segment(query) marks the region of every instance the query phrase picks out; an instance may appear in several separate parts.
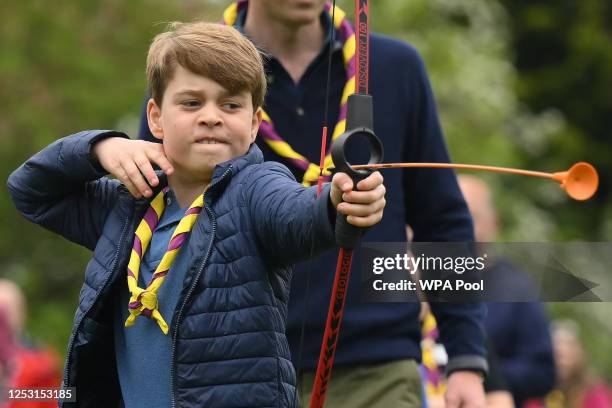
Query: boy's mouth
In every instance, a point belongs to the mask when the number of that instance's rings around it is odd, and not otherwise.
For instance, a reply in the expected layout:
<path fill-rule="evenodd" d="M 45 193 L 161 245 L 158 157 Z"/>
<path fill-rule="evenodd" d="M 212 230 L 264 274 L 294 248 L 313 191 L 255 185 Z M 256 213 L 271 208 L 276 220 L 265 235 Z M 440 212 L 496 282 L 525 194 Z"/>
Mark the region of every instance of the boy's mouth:
<path fill-rule="evenodd" d="M 201 144 L 221 144 L 226 142 L 222 140 L 217 138 L 209 137 L 206 137 L 202 138 L 196 139 L 196 143 Z"/>

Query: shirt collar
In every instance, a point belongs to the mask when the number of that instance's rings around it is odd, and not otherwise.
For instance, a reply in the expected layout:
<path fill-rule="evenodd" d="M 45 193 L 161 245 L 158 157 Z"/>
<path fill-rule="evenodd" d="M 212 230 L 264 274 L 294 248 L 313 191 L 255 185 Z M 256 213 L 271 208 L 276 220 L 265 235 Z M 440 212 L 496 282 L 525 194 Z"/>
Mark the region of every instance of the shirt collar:
<path fill-rule="evenodd" d="M 182 218 L 189 205 L 185 208 L 181 208 L 174 192 L 171 188 L 164 194 L 165 205 L 165 209 L 163 213 L 159 223 L 156 229 L 164 228 L 170 225 L 177 224 Z"/>

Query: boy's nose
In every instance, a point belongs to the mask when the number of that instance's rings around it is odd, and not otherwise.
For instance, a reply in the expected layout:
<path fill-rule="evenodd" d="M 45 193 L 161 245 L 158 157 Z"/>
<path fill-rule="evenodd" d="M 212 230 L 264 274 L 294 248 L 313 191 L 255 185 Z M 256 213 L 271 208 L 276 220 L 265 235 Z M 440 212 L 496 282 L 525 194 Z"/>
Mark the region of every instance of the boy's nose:
<path fill-rule="evenodd" d="M 221 118 L 217 110 L 213 107 L 204 107 L 201 111 L 198 120 L 198 124 L 212 128 L 221 124 Z"/>

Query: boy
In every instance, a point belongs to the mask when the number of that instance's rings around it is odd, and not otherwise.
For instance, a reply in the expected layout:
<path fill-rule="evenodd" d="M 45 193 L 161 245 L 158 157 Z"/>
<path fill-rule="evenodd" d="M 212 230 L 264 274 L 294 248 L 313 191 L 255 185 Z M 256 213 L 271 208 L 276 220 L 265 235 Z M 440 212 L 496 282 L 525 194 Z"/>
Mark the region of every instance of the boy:
<path fill-rule="evenodd" d="M 253 142 L 258 129 L 265 90 L 265 78 L 261 58 L 254 46 L 234 29 L 210 23 L 175 24 L 152 42 L 147 61 L 147 76 L 152 97 L 146 109 L 152 134 L 163 141 L 163 145 L 129 140 L 121 133 L 110 131 L 87 131 L 59 140 L 30 159 L 9 177 L 9 189 L 18 208 L 27 218 L 95 251 L 88 266 L 68 350 L 64 386 L 76 387 L 77 403 L 63 403 L 64 407 L 292 407 L 295 400 L 295 377 L 284 332 L 292 263 L 314 252 L 334 246 L 332 228 L 336 210 L 348 215 L 348 222 L 363 227 L 379 222 L 385 202 L 381 175 L 377 172 L 358 184 L 360 191 L 352 191 L 352 182 L 345 174 L 337 174 L 318 199 L 314 191 L 298 185 L 284 166 L 266 161 Z M 151 161 L 163 169 L 160 177 L 152 170 Z M 102 177 L 109 172 L 119 181 Z"/>

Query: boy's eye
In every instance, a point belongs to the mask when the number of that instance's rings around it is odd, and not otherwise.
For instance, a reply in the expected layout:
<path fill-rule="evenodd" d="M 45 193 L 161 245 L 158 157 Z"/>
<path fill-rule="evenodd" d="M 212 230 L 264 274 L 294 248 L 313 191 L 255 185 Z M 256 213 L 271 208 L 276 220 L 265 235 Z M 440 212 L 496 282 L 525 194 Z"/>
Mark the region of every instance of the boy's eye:
<path fill-rule="evenodd" d="M 181 105 L 188 107 L 196 107 L 200 105 L 200 102 L 197 100 L 183 100 L 185 101 L 181 101 Z"/>
<path fill-rule="evenodd" d="M 232 110 L 240 108 L 240 104 L 239 104 L 235 102 L 224 102 L 222 106 L 228 109 Z"/>

